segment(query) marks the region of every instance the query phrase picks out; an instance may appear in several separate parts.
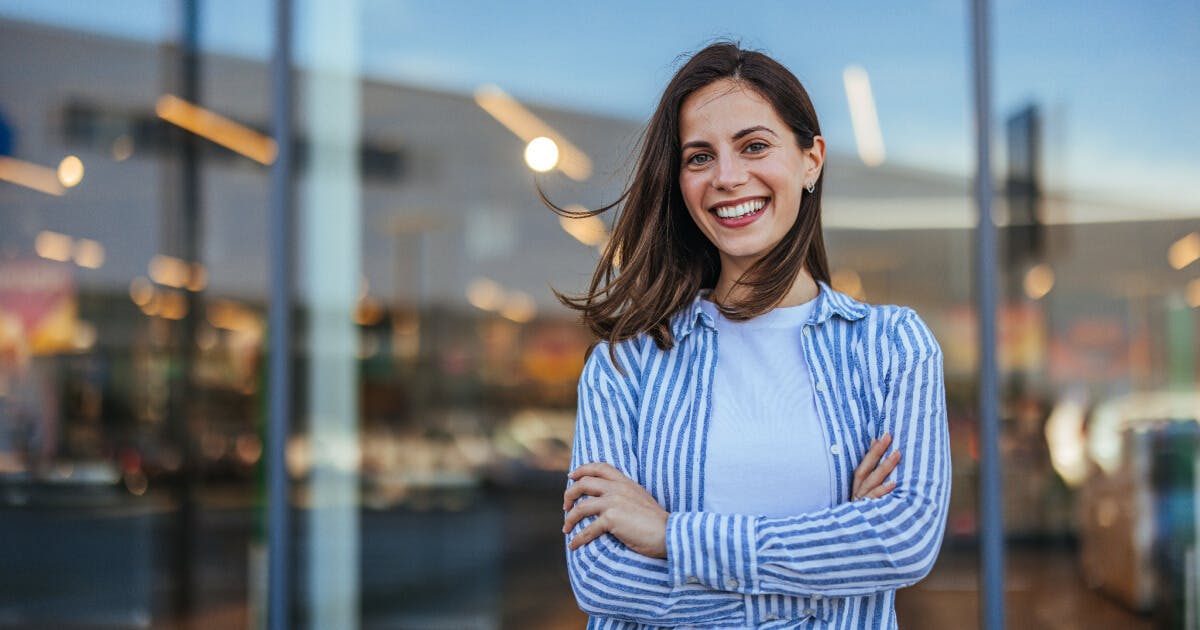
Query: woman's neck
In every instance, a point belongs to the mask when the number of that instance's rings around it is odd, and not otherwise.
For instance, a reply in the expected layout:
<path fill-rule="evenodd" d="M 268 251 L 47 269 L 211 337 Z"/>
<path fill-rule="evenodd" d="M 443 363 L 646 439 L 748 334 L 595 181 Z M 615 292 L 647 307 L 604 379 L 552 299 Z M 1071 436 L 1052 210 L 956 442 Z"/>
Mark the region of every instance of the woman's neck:
<path fill-rule="evenodd" d="M 789 290 L 775 308 L 797 306 L 813 299 L 819 294 L 819 288 L 817 284 L 805 269 L 801 269 Z M 745 299 L 748 288 L 743 285 L 735 286 L 737 275 L 722 272 L 710 296 L 711 300 L 718 304 L 728 304 Z"/>

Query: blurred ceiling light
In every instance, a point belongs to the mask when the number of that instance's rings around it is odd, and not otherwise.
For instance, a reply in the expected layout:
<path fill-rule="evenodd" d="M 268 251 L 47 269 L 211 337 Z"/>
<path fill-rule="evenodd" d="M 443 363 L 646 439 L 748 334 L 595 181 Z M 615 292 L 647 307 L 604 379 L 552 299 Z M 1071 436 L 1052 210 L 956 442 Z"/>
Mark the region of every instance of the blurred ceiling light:
<path fill-rule="evenodd" d="M 504 300 L 504 291 L 501 286 L 489 279 L 481 277 L 471 281 L 466 290 L 467 299 L 474 306 L 483 310 L 494 311 L 500 308 Z"/>
<path fill-rule="evenodd" d="M 1025 275 L 1023 285 L 1026 295 L 1033 300 L 1039 300 L 1049 293 L 1053 287 L 1055 282 L 1055 276 L 1051 267 L 1045 263 L 1041 263 L 1031 268 Z"/>
<path fill-rule="evenodd" d="M 150 278 L 161 285 L 177 288 L 184 288 L 188 283 L 191 273 L 190 267 L 186 261 L 175 257 L 160 254 L 153 257 L 150 262 L 148 268 Z"/>
<path fill-rule="evenodd" d="M 94 324 L 83 320 L 78 320 L 75 324 L 72 339 L 72 344 L 75 349 L 79 351 L 86 351 L 93 348 L 98 338 L 98 333 Z"/>
<path fill-rule="evenodd" d="M 155 111 L 160 118 L 265 165 L 274 163 L 278 150 L 275 140 L 261 133 L 209 110 L 170 94 L 164 94 L 156 103 Z"/>
<path fill-rule="evenodd" d="M 51 195 L 60 196 L 65 193 L 65 189 L 59 181 L 57 173 L 53 169 L 14 158 L 4 156 L 0 156 L 0 179 Z"/>
<path fill-rule="evenodd" d="M 528 166 L 536 172 L 547 172 L 551 170 L 559 163 L 559 150 L 557 144 L 550 138 L 543 136 L 539 136 L 530 141 L 527 145 L 524 154 L 524 158 Z"/>
<path fill-rule="evenodd" d="M 129 292 L 132 300 L 137 306 L 145 306 L 151 301 L 155 294 L 155 290 L 153 284 L 147 279 L 143 277 L 138 277 L 131 281 Z"/>
<path fill-rule="evenodd" d="M 158 311 L 158 315 L 167 319 L 176 320 L 181 320 L 188 314 L 188 304 L 186 295 L 180 292 L 172 291 L 166 291 L 161 294 L 161 300 Z"/>
<path fill-rule="evenodd" d="M 564 216 L 559 216 L 560 227 L 583 245 L 596 247 L 601 246 L 608 240 L 609 236 L 607 229 L 603 221 L 597 216 L 590 216 L 578 218 L 572 218 Z M 568 211 L 581 212 L 587 211 L 581 206 L 573 205 L 566 207 Z"/>
<path fill-rule="evenodd" d="M 852 269 L 839 269 L 833 273 L 831 279 L 833 288 L 838 291 L 860 300 L 866 299 L 860 275 Z"/>
<path fill-rule="evenodd" d="M 1069 487 L 1078 487 L 1088 476 L 1089 464 L 1086 446 L 1085 417 L 1087 411 L 1086 398 L 1077 393 L 1070 393 L 1058 401 L 1048 417 L 1044 429 L 1044 433 L 1048 448 L 1052 465 Z"/>
<path fill-rule="evenodd" d="M 524 323 L 533 319 L 536 314 L 536 303 L 530 295 L 520 291 L 514 291 L 509 293 L 503 305 L 500 310 L 500 314 L 504 317 L 512 321 L 519 323 Z"/>
<path fill-rule="evenodd" d="M 1181 270 L 1200 258 L 1200 233 L 1192 232 L 1173 243 L 1168 250 L 1168 260 L 1172 267 L 1177 270 Z"/>
<path fill-rule="evenodd" d="M 35 239 L 34 248 L 38 256 L 51 260 L 65 262 L 71 259 L 73 240 L 70 236 L 52 231 L 45 230 L 38 233 Z"/>
<path fill-rule="evenodd" d="M 130 158 L 134 151 L 134 145 L 132 137 L 127 134 L 122 134 L 113 141 L 111 148 L 111 154 L 114 160 L 118 162 L 122 162 Z"/>
<path fill-rule="evenodd" d="M 192 263 L 190 267 L 186 286 L 187 290 L 194 292 L 202 291 L 207 285 L 207 271 L 204 265 L 200 263 Z"/>
<path fill-rule="evenodd" d="M 84 176 L 84 165 L 78 156 L 68 155 L 60 161 L 57 170 L 57 176 L 59 181 L 64 187 L 69 188 L 73 187 L 79 184 Z"/>
<path fill-rule="evenodd" d="M 235 302 L 228 300 L 216 300 L 207 306 L 207 318 L 210 324 L 217 328 L 238 332 L 256 334 L 261 332 L 261 323 L 258 316 L 251 310 Z"/>
<path fill-rule="evenodd" d="M 867 72 L 860 66 L 849 66 L 844 70 L 843 78 L 859 155 L 863 163 L 869 166 L 878 166 L 884 162 L 885 153 L 881 130 Z"/>
<path fill-rule="evenodd" d="M 1200 309 L 1200 279 L 1194 279 L 1187 284 L 1186 289 L 1186 302 L 1190 307 Z"/>
<path fill-rule="evenodd" d="M 73 257 L 75 261 L 79 266 L 91 269 L 97 269 L 104 265 L 106 257 L 106 251 L 103 245 L 97 241 L 89 239 L 80 239 L 74 243 L 74 253 Z"/>
<path fill-rule="evenodd" d="M 475 102 L 489 114 L 527 144 L 540 137 L 552 140 L 557 146 L 561 157 L 556 167 L 569 177 L 577 181 L 586 181 L 592 175 L 592 163 L 586 154 L 563 136 L 498 87 L 493 85 L 484 85 L 475 90 Z"/>
<path fill-rule="evenodd" d="M 149 300 L 144 303 L 139 305 L 143 313 L 149 316 L 157 316 L 160 311 L 160 306 L 162 302 L 162 296 L 160 292 L 154 291 L 151 295 Z"/>

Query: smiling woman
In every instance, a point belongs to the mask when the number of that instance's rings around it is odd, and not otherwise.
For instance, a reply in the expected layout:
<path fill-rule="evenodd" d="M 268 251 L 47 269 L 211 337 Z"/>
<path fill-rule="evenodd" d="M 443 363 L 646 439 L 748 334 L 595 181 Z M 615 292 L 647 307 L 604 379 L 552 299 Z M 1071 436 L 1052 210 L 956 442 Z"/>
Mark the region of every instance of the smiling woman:
<path fill-rule="evenodd" d="M 893 628 L 895 592 L 927 575 L 938 555 L 949 501 L 950 469 L 941 351 L 928 328 L 910 308 L 868 305 L 832 290 L 821 230 L 821 185 L 826 147 L 809 96 L 794 75 L 770 57 L 721 42 L 695 54 L 670 81 L 643 138 L 630 187 L 615 204 L 592 212 L 555 211 L 574 217 L 622 208 L 586 295 L 559 299 L 576 310 L 598 339 L 581 376 L 573 462 L 563 501 L 571 582 L 580 608 L 591 615 L 590 628 L 791 628 L 808 622 L 836 628 Z"/>

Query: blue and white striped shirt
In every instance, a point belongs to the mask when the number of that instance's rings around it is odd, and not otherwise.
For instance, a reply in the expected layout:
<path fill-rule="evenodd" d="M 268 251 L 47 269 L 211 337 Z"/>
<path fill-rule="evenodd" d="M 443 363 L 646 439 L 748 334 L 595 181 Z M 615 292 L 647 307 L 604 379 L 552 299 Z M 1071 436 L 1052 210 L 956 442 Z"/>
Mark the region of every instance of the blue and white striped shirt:
<path fill-rule="evenodd" d="M 581 609 L 590 615 L 589 629 L 618 630 L 743 624 L 761 628 L 895 628 L 894 591 L 921 580 L 932 568 L 942 540 L 950 493 L 950 465 L 941 349 L 923 321 L 909 307 L 865 305 L 821 283 L 816 305 L 802 336 L 802 347 L 813 381 L 840 504 L 824 510 L 782 518 L 704 512 L 704 464 L 718 341 L 714 323 L 696 300 L 671 319 L 675 347 L 661 352 L 647 334 L 618 344 L 614 352 L 625 373 L 618 372 L 603 342 L 591 352 L 581 377 L 572 467 L 598 461 L 609 463 L 646 488 L 670 514 L 667 526 L 667 559 L 648 558 L 629 549 L 609 534 L 566 554 L 571 583 Z M 888 432 L 903 458 L 893 475 L 898 487 L 884 498 L 851 503 L 852 473 L 874 438 Z M 595 519 L 584 518 L 569 535 L 575 534 Z"/>

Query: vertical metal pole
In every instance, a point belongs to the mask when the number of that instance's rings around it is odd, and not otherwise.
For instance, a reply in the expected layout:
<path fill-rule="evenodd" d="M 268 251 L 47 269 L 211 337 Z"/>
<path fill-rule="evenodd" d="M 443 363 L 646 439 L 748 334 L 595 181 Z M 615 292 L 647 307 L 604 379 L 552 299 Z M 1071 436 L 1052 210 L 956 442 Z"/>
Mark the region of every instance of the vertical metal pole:
<path fill-rule="evenodd" d="M 291 236 L 293 147 L 291 142 L 292 132 L 292 11 L 291 0 L 275 0 L 275 35 L 272 65 L 272 95 L 273 111 L 272 134 L 278 145 L 277 157 L 272 167 L 268 236 L 270 244 L 269 364 L 268 425 L 267 435 L 268 569 L 267 619 L 270 630 L 288 630 L 291 626 L 290 523 L 285 445 L 289 435 L 292 396 L 291 367 L 292 328 L 291 307 L 293 301 Z"/>
<path fill-rule="evenodd" d="M 973 75 L 976 115 L 977 166 L 975 184 L 979 215 L 977 229 L 977 303 L 979 316 L 981 345 L 979 395 L 980 447 L 979 525 L 981 549 L 981 626 L 984 630 L 1004 630 L 1004 567 L 1002 502 L 999 451 L 998 380 L 996 342 L 997 284 L 996 229 L 992 214 L 992 185 L 990 159 L 990 107 L 989 6 L 987 0 L 972 0 Z"/>
<path fill-rule="evenodd" d="M 181 456 L 180 477 L 176 495 L 179 504 L 176 529 L 172 538 L 173 575 L 175 582 L 172 600 L 173 615 L 184 621 L 194 612 L 197 567 L 194 551 L 199 510 L 197 493 L 200 482 L 200 470 L 190 417 L 195 404 L 195 392 L 191 382 L 195 351 L 196 314 L 201 303 L 194 291 L 184 291 L 188 311 L 181 321 L 171 326 L 169 353 L 175 368 L 169 378 L 168 418 L 170 435 Z M 178 166 L 171 187 L 175 196 L 164 206 L 165 216 L 162 246 L 166 252 L 190 262 L 199 262 L 201 233 L 200 214 L 200 169 L 202 163 L 199 138 L 193 133 L 179 134 Z M 201 103 L 199 26 L 200 0 L 185 0 L 180 4 L 182 27 L 178 64 L 179 77 L 176 89 L 182 98 L 192 103 Z"/>

